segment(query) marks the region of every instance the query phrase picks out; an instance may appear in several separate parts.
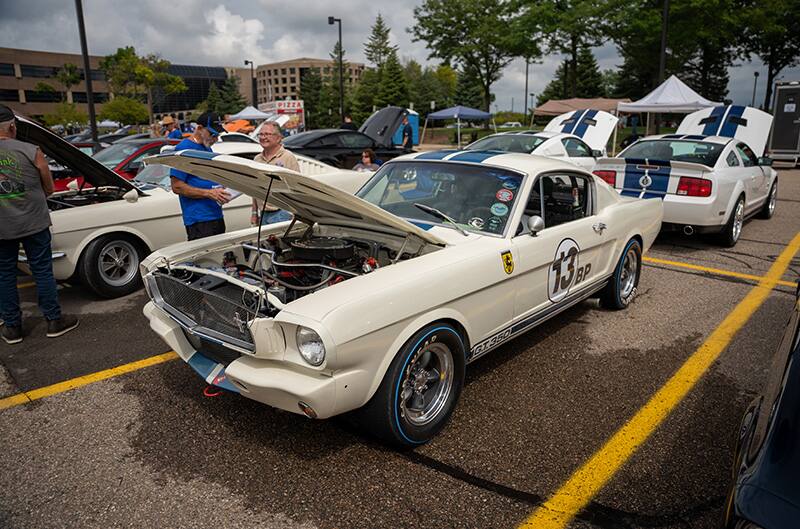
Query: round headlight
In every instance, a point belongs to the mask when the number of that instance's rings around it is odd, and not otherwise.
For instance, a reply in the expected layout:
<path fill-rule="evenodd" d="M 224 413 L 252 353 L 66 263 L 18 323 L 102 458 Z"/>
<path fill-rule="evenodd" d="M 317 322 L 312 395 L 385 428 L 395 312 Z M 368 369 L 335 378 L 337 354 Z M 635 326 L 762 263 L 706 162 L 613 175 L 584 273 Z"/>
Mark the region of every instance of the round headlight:
<path fill-rule="evenodd" d="M 313 366 L 318 366 L 323 363 L 325 356 L 325 347 L 321 338 L 314 330 L 304 327 L 298 326 L 296 333 L 296 340 L 299 351 L 304 360 Z"/>

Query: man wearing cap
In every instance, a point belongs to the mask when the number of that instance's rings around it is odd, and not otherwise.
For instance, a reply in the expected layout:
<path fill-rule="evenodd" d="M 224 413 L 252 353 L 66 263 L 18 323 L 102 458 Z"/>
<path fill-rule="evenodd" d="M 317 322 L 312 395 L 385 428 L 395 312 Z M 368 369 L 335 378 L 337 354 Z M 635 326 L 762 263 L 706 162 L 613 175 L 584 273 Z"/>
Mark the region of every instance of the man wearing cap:
<path fill-rule="evenodd" d="M 17 140 L 16 120 L 13 112 L 6 106 L 0 104 L 0 315 L 4 322 L 0 335 L 5 342 L 12 344 L 23 342 L 22 317 L 17 288 L 17 265 L 20 243 L 24 248 L 27 261 L 36 284 L 39 307 L 47 320 L 47 337 L 58 337 L 78 327 L 78 319 L 72 316 L 62 315 L 53 271 L 50 227 L 51 223 L 46 197 L 53 193 L 54 183 L 46 160 L 39 146 Z"/>
<path fill-rule="evenodd" d="M 224 233 L 225 227 L 222 205 L 230 201 L 230 195 L 223 187 L 215 183 L 176 169 L 171 169 L 171 185 L 173 192 L 179 195 L 183 218 L 188 240 L 193 240 Z M 223 130 L 218 113 L 205 112 L 196 119 L 197 126 L 193 134 L 176 145 L 175 151 L 190 149 L 212 152 L 211 145 L 215 142 L 219 132 Z"/>
<path fill-rule="evenodd" d="M 175 119 L 171 116 L 167 115 L 162 119 L 161 124 L 165 127 L 167 132 L 166 137 L 172 139 L 182 139 L 183 136 L 181 132 Z"/>

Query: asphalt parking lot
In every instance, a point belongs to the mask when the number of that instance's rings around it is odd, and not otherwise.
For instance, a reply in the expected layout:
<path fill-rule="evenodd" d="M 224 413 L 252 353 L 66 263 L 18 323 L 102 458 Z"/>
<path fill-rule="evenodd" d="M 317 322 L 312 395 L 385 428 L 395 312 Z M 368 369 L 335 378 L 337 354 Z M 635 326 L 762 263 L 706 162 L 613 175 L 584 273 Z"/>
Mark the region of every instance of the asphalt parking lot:
<path fill-rule="evenodd" d="M 170 349 L 151 332 L 140 310 L 147 299 L 143 291 L 117 300 L 99 300 L 75 285 L 60 290 L 64 311 L 80 315 L 81 327 L 60 339 L 47 340 L 29 278 L 21 277 L 26 339 L 19 346 L 0 346 L 0 527 L 187 527 L 354 528 L 456 527 L 481 528 L 546 527 L 556 510 L 549 499 L 585 493 L 588 502 L 567 519 L 569 528 L 714 528 L 720 523 L 735 437 L 743 410 L 762 386 L 789 313 L 800 268 L 800 256 L 795 254 L 779 281 L 723 348 L 727 317 L 755 290 L 800 230 L 800 170 L 781 170 L 778 203 L 774 219 L 747 221 L 737 247 L 724 250 L 705 238 L 662 234 L 647 255 L 637 298 L 629 310 L 611 313 L 589 300 L 504 346 L 468 367 L 466 386 L 450 425 L 434 441 L 412 452 L 397 453 L 356 432 L 341 420 L 313 421 L 228 394 L 204 397 L 205 384 L 182 362 L 163 357 L 127 366 L 122 373 L 104 371 L 167 353 Z M 723 347 L 708 369 L 695 372 L 699 380 L 649 432 L 634 428 L 619 435 L 624 451 L 602 449 L 645 405 L 665 403 L 669 393 L 658 393 L 688 359 L 715 346 Z"/>

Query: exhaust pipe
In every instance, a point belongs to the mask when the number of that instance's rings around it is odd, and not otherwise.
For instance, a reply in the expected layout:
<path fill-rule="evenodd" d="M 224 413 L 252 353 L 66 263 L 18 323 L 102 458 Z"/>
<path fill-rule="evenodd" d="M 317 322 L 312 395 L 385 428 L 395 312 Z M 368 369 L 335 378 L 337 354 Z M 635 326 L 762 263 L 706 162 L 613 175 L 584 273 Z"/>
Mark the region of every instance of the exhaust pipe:
<path fill-rule="evenodd" d="M 689 236 L 693 235 L 694 231 L 694 229 L 691 225 L 687 225 L 683 227 L 683 233 L 688 236 Z"/>

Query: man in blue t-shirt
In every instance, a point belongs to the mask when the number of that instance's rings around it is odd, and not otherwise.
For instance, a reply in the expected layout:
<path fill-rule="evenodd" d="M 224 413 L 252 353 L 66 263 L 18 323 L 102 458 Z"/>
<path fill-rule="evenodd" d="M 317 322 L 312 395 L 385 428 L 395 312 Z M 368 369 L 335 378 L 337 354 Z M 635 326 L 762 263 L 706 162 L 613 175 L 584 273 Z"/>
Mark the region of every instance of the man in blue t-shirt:
<path fill-rule="evenodd" d="M 174 193 L 179 194 L 183 220 L 189 241 L 226 232 L 222 209 L 222 205 L 230 201 L 230 195 L 221 185 L 175 169 L 171 169 L 171 186 Z M 207 112 L 196 118 L 197 126 L 192 135 L 182 141 L 175 147 L 175 151 L 190 149 L 212 152 L 211 146 L 216 140 L 216 136 L 223 130 L 218 113 Z"/>
<path fill-rule="evenodd" d="M 171 116 L 167 115 L 162 119 L 161 123 L 166 129 L 166 137 L 170 139 L 182 139 L 183 135 L 180 129 L 176 120 Z"/>

